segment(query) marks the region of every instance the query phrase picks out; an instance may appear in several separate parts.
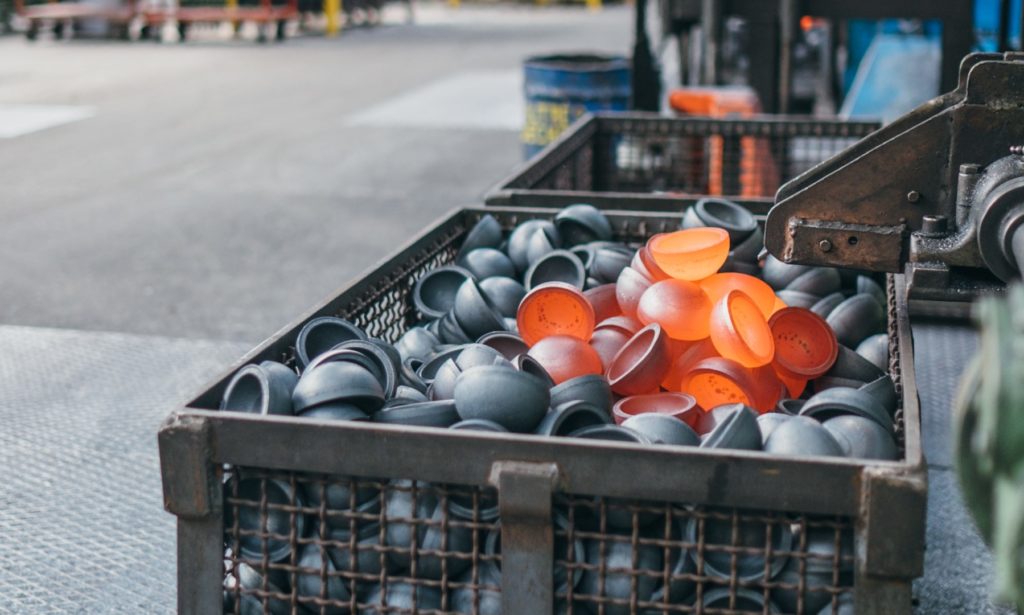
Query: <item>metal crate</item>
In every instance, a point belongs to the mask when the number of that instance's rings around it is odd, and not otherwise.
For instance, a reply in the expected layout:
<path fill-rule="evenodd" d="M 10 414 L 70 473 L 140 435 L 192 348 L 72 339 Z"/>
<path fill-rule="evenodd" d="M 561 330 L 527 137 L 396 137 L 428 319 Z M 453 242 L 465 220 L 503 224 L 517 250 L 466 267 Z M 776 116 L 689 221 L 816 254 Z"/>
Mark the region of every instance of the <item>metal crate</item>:
<path fill-rule="evenodd" d="M 581 118 L 564 134 L 493 189 L 486 197 L 486 204 L 540 207 L 559 207 L 583 201 L 604 209 L 679 211 L 681 197 L 718 196 L 749 199 L 754 213 L 766 213 L 778 186 L 830 158 L 881 126 L 873 121 L 848 121 L 775 116 L 743 118 L 668 117 L 641 113 L 599 113 Z"/>
<path fill-rule="evenodd" d="M 352 320 L 374 335 L 393 341 L 417 319 L 409 297 L 415 280 L 433 267 L 451 262 L 465 233 L 484 214 L 494 215 L 507 229 L 524 219 L 554 216 L 555 210 L 519 208 L 474 208 L 454 211 L 384 262 L 253 350 L 160 428 L 159 441 L 166 509 L 178 516 L 178 606 L 181 613 L 233 612 L 328 613 L 414 612 L 395 607 L 415 594 L 420 613 L 726 613 L 786 591 L 799 593 L 788 612 L 839 611 L 852 594 L 858 613 L 910 613 L 910 581 L 922 572 L 926 483 L 908 318 L 900 276 L 889 277 L 890 370 L 901 396 L 896 433 L 904 457 L 898 462 L 772 456 L 764 453 L 662 446 L 647 448 L 621 443 L 253 415 L 214 411 L 232 373 L 249 362 L 272 359 L 294 365 L 294 341 L 303 323 L 318 315 L 338 315 Z M 679 215 L 609 213 L 617 238 L 635 243 L 680 224 Z M 382 586 L 392 608 L 373 607 Z M 715 609 L 695 606 L 716 598 Z"/>

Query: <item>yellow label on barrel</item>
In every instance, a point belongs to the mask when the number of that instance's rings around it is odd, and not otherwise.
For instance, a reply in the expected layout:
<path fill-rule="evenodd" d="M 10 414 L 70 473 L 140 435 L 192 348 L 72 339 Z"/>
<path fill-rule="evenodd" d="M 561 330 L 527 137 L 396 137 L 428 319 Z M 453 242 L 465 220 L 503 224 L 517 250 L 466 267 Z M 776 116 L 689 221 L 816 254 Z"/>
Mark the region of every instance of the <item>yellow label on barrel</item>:
<path fill-rule="evenodd" d="M 575 109 L 568 103 L 539 102 L 528 102 L 526 108 L 526 118 L 521 141 L 526 144 L 543 146 L 548 144 L 554 140 L 569 127 L 570 123 L 582 115 L 581 109 Z"/>

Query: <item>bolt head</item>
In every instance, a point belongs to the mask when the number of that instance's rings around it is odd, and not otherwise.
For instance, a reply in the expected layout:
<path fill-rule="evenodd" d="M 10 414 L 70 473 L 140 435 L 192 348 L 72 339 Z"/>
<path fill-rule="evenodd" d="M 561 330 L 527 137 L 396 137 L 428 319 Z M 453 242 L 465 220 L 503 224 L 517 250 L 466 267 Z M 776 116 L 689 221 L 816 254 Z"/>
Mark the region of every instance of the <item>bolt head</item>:
<path fill-rule="evenodd" d="M 912 190 L 907 193 L 906 198 L 910 203 L 915 203 L 919 201 L 922 195 L 916 190 Z"/>
<path fill-rule="evenodd" d="M 832 251 L 833 245 L 830 240 L 826 239 L 822 239 L 819 243 L 819 247 L 822 251 L 826 253 Z"/>

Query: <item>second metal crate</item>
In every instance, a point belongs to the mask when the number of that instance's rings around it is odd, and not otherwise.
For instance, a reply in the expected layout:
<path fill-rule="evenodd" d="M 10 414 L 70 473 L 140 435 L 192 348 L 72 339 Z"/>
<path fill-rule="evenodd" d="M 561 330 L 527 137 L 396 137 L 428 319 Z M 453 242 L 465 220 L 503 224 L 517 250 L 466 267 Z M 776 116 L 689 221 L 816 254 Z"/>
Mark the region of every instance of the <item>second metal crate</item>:
<path fill-rule="evenodd" d="M 641 113 L 600 113 L 583 117 L 564 134 L 493 189 L 486 198 L 486 204 L 543 207 L 559 207 L 583 201 L 605 209 L 679 211 L 681 198 L 707 195 L 751 199 L 755 213 L 765 213 L 779 185 L 827 159 L 879 128 L 878 122 L 769 116 L 742 118 L 667 117 Z"/>

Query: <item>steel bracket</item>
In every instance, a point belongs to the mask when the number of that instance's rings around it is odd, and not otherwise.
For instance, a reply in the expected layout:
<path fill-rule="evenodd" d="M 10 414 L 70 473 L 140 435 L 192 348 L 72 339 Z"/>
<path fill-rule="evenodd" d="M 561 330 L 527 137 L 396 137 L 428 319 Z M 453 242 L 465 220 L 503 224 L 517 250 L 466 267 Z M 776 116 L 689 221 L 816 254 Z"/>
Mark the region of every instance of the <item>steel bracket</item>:
<path fill-rule="evenodd" d="M 489 481 L 498 489 L 501 524 L 502 556 L 502 612 L 507 613 L 529 613 L 537 615 L 552 615 L 554 600 L 553 577 L 554 536 L 552 514 L 552 494 L 559 477 L 558 467 L 551 463 L 535 463 L 512 461 L 499 461 L 492 465 Z"/>
<path fill-rule="evenodd" d="M 222 514 L 222 495 L 220 482 L 216 472 L 209 460 L 212 459 L 210 430 L 205 420 L 199 417 L 179 415 L 175 413 L 167 419 L 158 434 L 158 443 L 161 466 L 165 510 L 181 518 L 195 519 Z"/>

